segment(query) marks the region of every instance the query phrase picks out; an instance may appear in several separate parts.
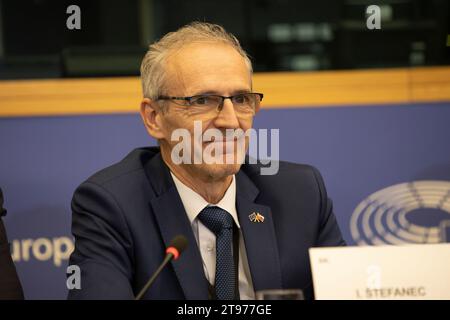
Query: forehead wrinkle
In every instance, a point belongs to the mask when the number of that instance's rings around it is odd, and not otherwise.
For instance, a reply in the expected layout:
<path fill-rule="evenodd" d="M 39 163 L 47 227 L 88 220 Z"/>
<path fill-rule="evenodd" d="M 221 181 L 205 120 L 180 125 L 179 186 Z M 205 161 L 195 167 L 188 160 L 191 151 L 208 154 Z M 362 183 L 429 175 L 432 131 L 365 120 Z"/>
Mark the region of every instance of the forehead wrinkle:
<path fill-rule="evenodd" d="M 171 88 L 177 90 L 176 94 L 181 94 L 180 90 L 186 95 L 192 95 L 202 91 L 219 91 L 220 86 L 223 86 L 224 82 L 220 75 L 223 74 L 228 76 L 236 74 L 236 78 L 228 78 L 229 82 L 236 82 L 226 89 L 228 91 L 240 91 L 250 89 L 251 91 L 252 83 L 251 75 L 248 71 L 248 68 L 243 57 L 231 46 L 217 42 L 211 44 L 217 44 L 210 49 L 214 51 L 213 58 L 209 55 L 203 53 L 208 52 L 209 48 L 201 45 L 211 41 L 201 43 L 196 42 L 183 47 L 171 49 L 166 58 L 167 70 L 169 74 L 168 81 Z M 239 72 L 245 73 L 246 78 L 243 82 Z M 229 56 L 225 60 L 221 54 Z"/>
<path fill-rule="evenodd" d="M 185 84 L 186 80 L 184 77 L 183 72 L 180 72 L 181 68 L 179 67 L 179 63 L 176 59 L 173 60 L 174 55 L 170 55 L 166 61 L 166 74 L 168 75 L 167 80 L 167 87 L 170 94 L 180 95 L 184 95 L 187 89 Z"/>

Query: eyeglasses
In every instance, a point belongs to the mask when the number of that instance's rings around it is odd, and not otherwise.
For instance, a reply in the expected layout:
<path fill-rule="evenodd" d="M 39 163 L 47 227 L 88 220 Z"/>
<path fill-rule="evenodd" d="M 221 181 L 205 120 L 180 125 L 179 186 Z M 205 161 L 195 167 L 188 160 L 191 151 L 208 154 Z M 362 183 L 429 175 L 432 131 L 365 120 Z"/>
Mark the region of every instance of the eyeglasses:
<path fill-rule="evenodd" d="M 189 109 L 193 115 L 209 115 L 216 114 L 222 110 L 225 99 L 230 99 L 238 117 L 247 117 L 255 115 L 256 110 L 263 98 L 263 93 L 242 93 L 236 95 L 225 97 L 227 96 L 213 95 L 198 95 L 187 97 L 159 96 L 157 100 L 171 100 L 176 104 L 183 106 L 189 107 Z"/>

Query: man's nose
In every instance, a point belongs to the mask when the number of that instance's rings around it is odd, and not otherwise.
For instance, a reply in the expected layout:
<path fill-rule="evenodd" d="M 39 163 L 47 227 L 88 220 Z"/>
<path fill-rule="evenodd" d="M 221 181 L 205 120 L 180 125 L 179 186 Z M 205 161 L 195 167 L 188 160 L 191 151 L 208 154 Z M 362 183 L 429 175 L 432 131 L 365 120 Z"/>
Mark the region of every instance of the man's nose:
<path fill-rule="evenodd" d="M 220 111 L 215 119 L 214 123 L 216 128 L 239 128 L 240 126 L 239 121 L 237 116 L 233 105 L 230 99 L 224 99 L 222 107 Z"/>

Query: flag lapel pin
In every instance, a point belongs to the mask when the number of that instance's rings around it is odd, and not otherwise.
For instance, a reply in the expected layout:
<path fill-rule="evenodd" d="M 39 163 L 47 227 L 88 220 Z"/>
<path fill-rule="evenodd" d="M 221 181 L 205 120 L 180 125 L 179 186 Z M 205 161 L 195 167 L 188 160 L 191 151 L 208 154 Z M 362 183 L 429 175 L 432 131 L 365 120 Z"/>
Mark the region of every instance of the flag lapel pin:
<path fill-rule="evenodd" d="M 257 212 L 253 212 L 253 213 L 249 215 L 249 219 L 254 223 L 260 223 L 264 222 L 264 216 Z"/>

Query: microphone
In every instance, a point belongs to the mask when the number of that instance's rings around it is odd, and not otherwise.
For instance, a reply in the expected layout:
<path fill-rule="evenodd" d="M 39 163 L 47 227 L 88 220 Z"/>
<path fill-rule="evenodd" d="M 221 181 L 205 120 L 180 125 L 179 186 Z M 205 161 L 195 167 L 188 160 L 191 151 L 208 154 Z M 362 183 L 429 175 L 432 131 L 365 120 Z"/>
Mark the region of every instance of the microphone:
<path fill-rule="evenodd" d="M 182 252 L 186 249 L 188 243 L 186 237 L 182 235 L 178 235 L 173 238 L 166 250 L 166 254 L 165 258 L 161 264 L 148 281 L 136 297 L 135 300 L 140 300 L 150 287 L 164 268 L 172 259 L 177 260 Z"/>

